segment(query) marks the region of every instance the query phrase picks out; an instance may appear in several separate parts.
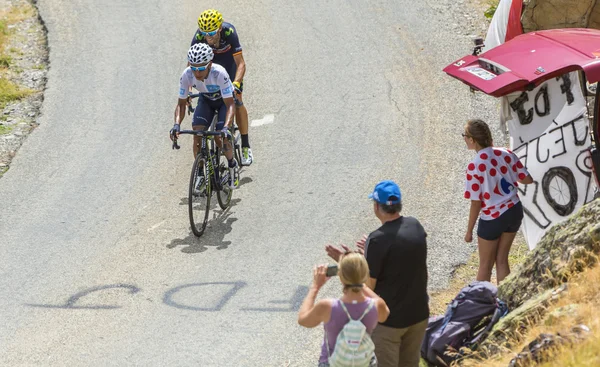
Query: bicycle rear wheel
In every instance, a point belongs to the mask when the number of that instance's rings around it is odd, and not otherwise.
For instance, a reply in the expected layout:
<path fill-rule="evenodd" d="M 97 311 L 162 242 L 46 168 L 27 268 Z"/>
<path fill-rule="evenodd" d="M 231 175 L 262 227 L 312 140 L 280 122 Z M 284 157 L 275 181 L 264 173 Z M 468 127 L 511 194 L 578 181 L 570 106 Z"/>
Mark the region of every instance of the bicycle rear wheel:
<path fill-rule="evenodd" d="M 242 161 L 241 140 L 241 134 L 237 126 L 238 125 L 234 125 L 233 134 L 233 141 L 232 143 L 235 155 L 235 159 L 237 160 L 238 166 L 238 170 L 241 171 L 242 167 L 241 163 Z"/>
<path fill-rule="evenodd" d="M 189 216 L 191 228 L 194 235 L 200 237 L 203 233 L 207 224 L 210 207 L 210 201 L 212 193 L 212 189 L 210 177 L 206 169 L 205 158 L 200 154 L 198 154 L 194 162 L 192 169 L 189 186 L 188 204 L 189 208 Z"/>
<path fill-rule="evenodd" d="M 217 200 L 221 209 L 225 210 L 229 206 L 232 197 L 233 191 L 229 186 L 229 181 L 230 177 L 229 172 L 229 167 L 227 159 L 221 152 L 221 149 L 217 149 L 216 153 L 218 156 L 218 166 L 219 178 L 221 181 L 221 190 L 217 191 Z"/>

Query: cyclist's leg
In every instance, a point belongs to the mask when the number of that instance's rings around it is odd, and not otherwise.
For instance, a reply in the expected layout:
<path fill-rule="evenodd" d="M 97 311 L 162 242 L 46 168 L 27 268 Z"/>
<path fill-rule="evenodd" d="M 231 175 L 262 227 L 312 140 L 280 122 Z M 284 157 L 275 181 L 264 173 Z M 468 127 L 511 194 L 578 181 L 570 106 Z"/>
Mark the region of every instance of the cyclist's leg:
<path fill-rule="evenodd" d="M 243 102 L 243 93 L 235 93 L 236 115 L 236 121 L 240 130 L 241 135 L 246 137 L 246 141 L 242 140 L 242 147 L 250 147 L 249 142 L 247 136 L 249 132 L 248 121 L 248 113 L 246 108 Z M 240 87 L 240 91 L 244 92 L 243 91 L 243 81 Z"/>
<path fill-rule="evenodd" d="M 231 143 L 228 138 L 225 138 L 224 144 L 222 144 L 221 140 L 222 139 L 218 138 L 214 140 L 216 140 L 218 145 L 222 148 L 224 154 L 228 160 L 230 167 L 232 166 L 233 156 L 234 155 Z M 218 131 L 222 130 L 225 124 L 225 121 L 227 109 L 226 105 L 220 99 L 220 104 L 218 108 L 218 119 L 214 130 Z"/>
<path fill-rule="evenodd" d="M 239 184 L 239 173 L 236 160 L 234 158 L 234 153 L 232 145 L 230 139 L 226 137 L 222 146 L 223 152 L 228 161 L 229 171 L 230 176 L 229 187 L 234 190 Z M 227 109 L 226 105 L 221 101 L 221 105 L 218 111 L 218 119 L 216 129 L 220 131 L 224 128 Z"/>
<path fill-rule="evenodd" d="M 203 131 L 207 129 L 212 121 L 214 114 L 214 109 L 210 107 L 210 106 L 207 100 L 201 96 L 198 97 L 198 101 L 193 117 L 192 126 L 193 130 Z M 199 145 L 201 142 L 201 137 L 197 136 L 194 136 L 193 153 L 195 158 L 199 151 Z"/>
<path fill-rule="evenodd" d="M 236 121 L 241 135 L 243 155 L 244 164 L 249 165 L 252 163 L 253 159 L 251 150 L 249 142 L 249 128 L 248 113 L 246 108 L 243 102 L 243 93 L 235 93 L 236 113 Z M 240 91 L 243 92 L 243 81 L 240 87 Z"/>

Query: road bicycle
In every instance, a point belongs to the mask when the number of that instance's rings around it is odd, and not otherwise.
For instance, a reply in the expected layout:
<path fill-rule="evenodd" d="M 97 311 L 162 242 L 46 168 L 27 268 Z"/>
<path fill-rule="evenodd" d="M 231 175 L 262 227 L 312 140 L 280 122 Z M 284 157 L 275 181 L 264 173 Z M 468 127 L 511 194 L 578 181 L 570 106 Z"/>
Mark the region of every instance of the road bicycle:
<path fill-rule="evenodd" d="M 233 190 L 230 186 L 230 175 L 228 161 L 215 141 L 216 136 L 223 138 L 227 136 L 231 137 L 231 132 L 213 131 L 181 130 L 178 134 L 189 134 L 201 137 L 200 148 L 193 164 L 189 183 L 188 198 L 189 219 L 192 231 L 198 238 L 205 232 L 211 207 L 210 204 L 212 195 L 216 192 L 217 200 L 220 208 L 224 210 L 228 208 L 231 202 Z M 233 178 L 234 186 L 239 185 L 239 172 L 240 162 L 237 156 L 235 156 L 238 166 L 238 174 Z M 180 149 L 177 136 L 173 133 L 173 149 Z"/>

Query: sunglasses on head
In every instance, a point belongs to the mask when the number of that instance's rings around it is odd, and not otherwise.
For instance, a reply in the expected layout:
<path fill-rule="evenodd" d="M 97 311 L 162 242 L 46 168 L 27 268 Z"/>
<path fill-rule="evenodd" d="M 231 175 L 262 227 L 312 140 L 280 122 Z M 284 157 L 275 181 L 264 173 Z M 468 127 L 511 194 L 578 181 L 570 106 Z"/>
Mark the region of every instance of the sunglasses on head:
<path fill-rule="evenodd" d="M 207 65 L 196 67 L 190 65 L 190 69 L 193 71 L 203 71 L 207 69 L 208 65 L 207 63 Z"/>
<path fill-rule="evenodd" d="M 218 29 L 216 29 L 216 30 L 208 32 L 202 31 L 200 31 L 201 34 L 205 36 L 211 36 L 211 37 L 216 35 L 218 31 Z"/>

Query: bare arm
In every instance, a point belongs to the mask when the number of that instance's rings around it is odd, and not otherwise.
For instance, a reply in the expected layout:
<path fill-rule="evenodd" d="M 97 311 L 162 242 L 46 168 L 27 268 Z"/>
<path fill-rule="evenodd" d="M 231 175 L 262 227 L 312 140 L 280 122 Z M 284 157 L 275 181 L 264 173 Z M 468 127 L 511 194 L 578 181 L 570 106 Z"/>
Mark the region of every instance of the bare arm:
<path fill-rule="evenodd" d="M 309 328 L 317 327 L 322 322 L 327 322 L 331 315 L 331 302 L 327 300 L 321 300 L 315 304 L 316 297 L 320 289 L 328 280 L 326 273 L 327 265 L 321 265 L 314 268 L 313 273 L 313 282 L 300 308 L 298 318 L 298 323 L 302 326 Z"/>
<path fill-rule="evenodd" d="M 187 105 L 187 99 L 178 99 L 178 102 L 175 109 L 174 116 L 174 123 L 177 124 L 181 124 L 185 116 L 185 112 Z"/>
<path fill-rule="evenodd" d="M 390 311 L 387 305 L 384 300 L 375 293 L 366 283 L 363 287 L 363 291 L 364 295 L 373 299 L 374 299 L 378 314 L 378 322 L 385 322 L 389 315 Z M 376 283 L 376 279 L 372 278 L 368 279 L 374 283 Z"/>
<path fill-rule="evenodd" d="M 529 184 L 533 183 L 533 179 L 531 175 L 530 174 L 522 180 L 518 180 L 519 183 L 524 184 Z"/>
<path fill-rule="evenodd" d="M 319 290 L 314 284 L 310 289 L 300 308 L 298 318 L 298 324 L 308 328 L 313 328 L 317 326 L 321 323 L 329 320 L 331 311 L 331 303 L 327 300 L 321 300 L 315 304 L 315 300 Z"/>
<path fill-rule="evenodd" d="M 374 291 L 377 281 L 377 279 L 375 278 L 371 278 L 371 277 L 367 279 L 366 284 L 368 288 L 370 288 L 371 291 Z"/>
<path fill-rule="evenodd" d="M 233 119 L 235 115 L 235 106 L 233 97 L 228 97 L 230 98 L 223 98 L 223 101 L 226 106 L 227 109 L 225 121 L 225 127 L 228 128 L 232 125 Z"/>
<path fill-rule="evenodd" d="M 465 239 L 466 242 L 471 242 L 472 240 L 472 236 L 473 230 L 481 209 L 481 201 L 477 200 L 471 200 L 471 203 L 469 216 L 467 233 Z"/>
<path fill-rule="evenodd" d="M 234 62 L 235 60 L 237 66 L 236 73 L 234 81 L 240 83 L 243 79 L 245 74 L 246 68 L 246 66 L 245 61 L 241 52 L 239 53 L 234 55 Z"/>

